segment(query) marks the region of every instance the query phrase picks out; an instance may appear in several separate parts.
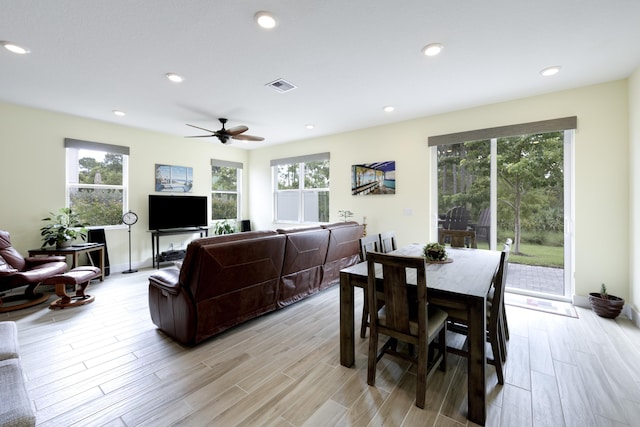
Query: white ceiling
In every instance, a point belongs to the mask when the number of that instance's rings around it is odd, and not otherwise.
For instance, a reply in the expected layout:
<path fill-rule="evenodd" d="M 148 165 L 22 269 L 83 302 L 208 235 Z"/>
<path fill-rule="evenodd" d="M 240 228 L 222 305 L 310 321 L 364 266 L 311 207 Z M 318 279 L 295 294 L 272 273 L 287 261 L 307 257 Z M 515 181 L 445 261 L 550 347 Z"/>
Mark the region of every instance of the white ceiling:
<path fill-rule="evenodd" d="M 228 117 L 228 127 L 244 124 L 250 127 L 248 134 L 266 137 L 263 143 L 234 142 L 234 147 L 252 148 L 375 126 L 460 109 L 625 78 L 640 65 L 640 1 L 636 0 L 275 0 L 55 0 L 2 0 L 0 7 L 0 39 L 25 45 L 32 53 L 18 56 L 0 48 L 0 100 L 181 136 L 202 134 L 185 123 L 215 130 L 219 128 L 218 117 Z M 278 26 L 270 31 L 258 28 L 252 17 L 259 10 L 268 10 L 277 17 Z M 278 93 L 264 85 L 281 77 L 299 87 L 289 93 Z M 439 57 L 428 58 L 421 54 L 422 47 L 431 42 L 440 42 L 446 47 Z M 538 71 L 553 64 L 563 66 L 558 76 L 543 78 Z M 164 76 L 171 71 L 186 77 L 182 84 L 170 83 Z M 381 111 L 388 104 L 397 108 L 391 114 Z M 124 110 L 126 117 L 114 117 L 112 110 Z M 304 127 L 309 123 L 315 124 L 313 131 Z"/>

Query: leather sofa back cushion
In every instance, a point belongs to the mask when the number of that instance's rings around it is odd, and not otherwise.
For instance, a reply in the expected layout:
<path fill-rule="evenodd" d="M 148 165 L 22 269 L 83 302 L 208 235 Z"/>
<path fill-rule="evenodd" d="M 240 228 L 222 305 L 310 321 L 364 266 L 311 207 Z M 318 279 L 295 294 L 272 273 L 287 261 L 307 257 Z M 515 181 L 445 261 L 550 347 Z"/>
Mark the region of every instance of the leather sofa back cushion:
<path fill-rule="evenodd" d="M 316 228 L 318 229 L 294 231 L 279 230 L 280 233 L 286 234 L 287 238 L 282 275 L 286 275 L 322 265 L 325 261 L 329 239 L 329 231 L 321 228 Z"/>
<path fill-rule="evenodd" d="M 325 263 L 327 263 L 344 258 L 350 257 L 354 254 L 359 254 L 359 240 L 362 236 L 364 229 L 362 226 L 355 222 L 348 222 L 323 226 L 331 231 L 328 251 Z"/>
<path fill-rule="evenodd" d="M 188 267 L 193 273 L 185 284 L 190 290 L 197 304 L 207 299 L 222 295 L 270 281 L 278 281 L 281 274 L 284 254 L 285 236 L 281 235 L 273 235 L 254 239 L 245 239 L 217 244 L 203 245 L 195 255 L 190 264 L 185 261 L 182 268 Z"/>
<path fill-rule="evenodd" d="M 192 259 L 197 256 L 200 248 L 207 245 L 244 240 L 261 237 L 277 235 L 276 231 L 268 230 L 264 231 L 260 231 L 237 233 L 223 235 L 219 235 L 196 239 L 189 243 L 185 256 L 180 267 L 180 283 L 186 284 L 191 282 L 192 280 L 190 276 L 194 273 L 195 268 L 182 268 L 182 265 L 192 266 Z"/>

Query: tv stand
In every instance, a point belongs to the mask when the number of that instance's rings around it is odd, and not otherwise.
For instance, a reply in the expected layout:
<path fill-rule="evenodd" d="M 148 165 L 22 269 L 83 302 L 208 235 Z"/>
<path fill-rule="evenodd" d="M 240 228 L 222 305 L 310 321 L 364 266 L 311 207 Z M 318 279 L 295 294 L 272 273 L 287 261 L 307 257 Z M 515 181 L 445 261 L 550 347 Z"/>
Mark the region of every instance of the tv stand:
<path fill-rule="evenodd" d="M 191 228 L 170 229 L 156 230 L 151 230 L 152 246 L 152 264 L 153 268 L 159 268 L 160 264 L 159 255 L 159 240 L 160 236 L 164 236 L 186 234 L 190 234 L 199 233 L 200 237 L 208 236 L 208 228 L 204 227 L 195 227 Z"/>

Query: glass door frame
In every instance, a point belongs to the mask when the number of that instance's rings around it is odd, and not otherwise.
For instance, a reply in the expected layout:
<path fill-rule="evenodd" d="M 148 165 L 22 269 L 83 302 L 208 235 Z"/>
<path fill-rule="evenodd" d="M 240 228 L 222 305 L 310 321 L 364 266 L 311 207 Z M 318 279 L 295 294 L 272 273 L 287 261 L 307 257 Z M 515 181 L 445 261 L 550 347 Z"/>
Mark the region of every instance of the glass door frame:
<path fill-rule="evenodd" d="M 568 129 L 564 131 L 563 151 L 564 185 L 564 274 L 563 295 L 542 294 L 532 291 L 526 291 L 521 289 L 507 288 L 510 292 L 570 302 L 574 293 L 575 285 L 574 277 L 575 251 L 574 227 L 575 223 L 575 186 L 574 182 L 575 158 L 575 150 L 574 146 L 575 130 Z M 490 248 L 497 248 L 497 138 L 490 138 L 490 145 Z M 431 217 L 431 241 L 437 241 L 438 231 L 438 157 L 437 146 L 430 147 L 431 189 L 430 193 Z"/>

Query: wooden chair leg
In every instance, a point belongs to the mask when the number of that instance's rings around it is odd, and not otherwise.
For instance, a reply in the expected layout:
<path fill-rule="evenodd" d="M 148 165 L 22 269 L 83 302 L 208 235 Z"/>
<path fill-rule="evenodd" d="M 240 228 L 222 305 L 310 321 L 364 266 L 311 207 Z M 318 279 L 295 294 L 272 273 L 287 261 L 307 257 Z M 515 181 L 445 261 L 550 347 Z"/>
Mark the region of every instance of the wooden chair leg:
<path fill-rule="evenodd" d="M 422 409 L 425 407 L 426 395 L 427 367 L 428 362 L 427 351 L 426 337 L 422 338 L 419 338 L 425 342 L 419 342 L 418 347 L 417 373 L 416 396 L 416 406 Z"/>
<path fill-rule="evenodd" d="M 369 319 L 368 301 L 367 290 L 363 288 L 364 298 L 363 308 L 362 313 L 361 328 L 360 335 L 361 339 L 366 337 L 366 330 L 368 325 Z"/>
<path fill-rule="evenodd" d="M 370 327 L 368 365 L 367 381 L 368 385 L 375 386 L 376 369 L 378 358 L 377 350 L 378 344 L 378 336 L 377 331 L 372 331 Z"/>
<path fill-rule="evenodd" d="M 444 326 L 440 332 L 438 339 L 439 351 L 442 356 L 442 360 L 440 364 L 440 370 L 446 373 L 447 365 L 446 367 L 447 353 L 446 337 L 447 331 L 447 325 L 445 321 Z"/>
<path fill-rule="evenodd" d="M 493 356 L 493 360 L 490 360 L 491 364 L 493 364 L 495 368 L 498 379 L 498 384 L 503 385 L 504 383 L 503 361 L 499 341 L 497 336 L 495 336 L 490 339 Z"/>

